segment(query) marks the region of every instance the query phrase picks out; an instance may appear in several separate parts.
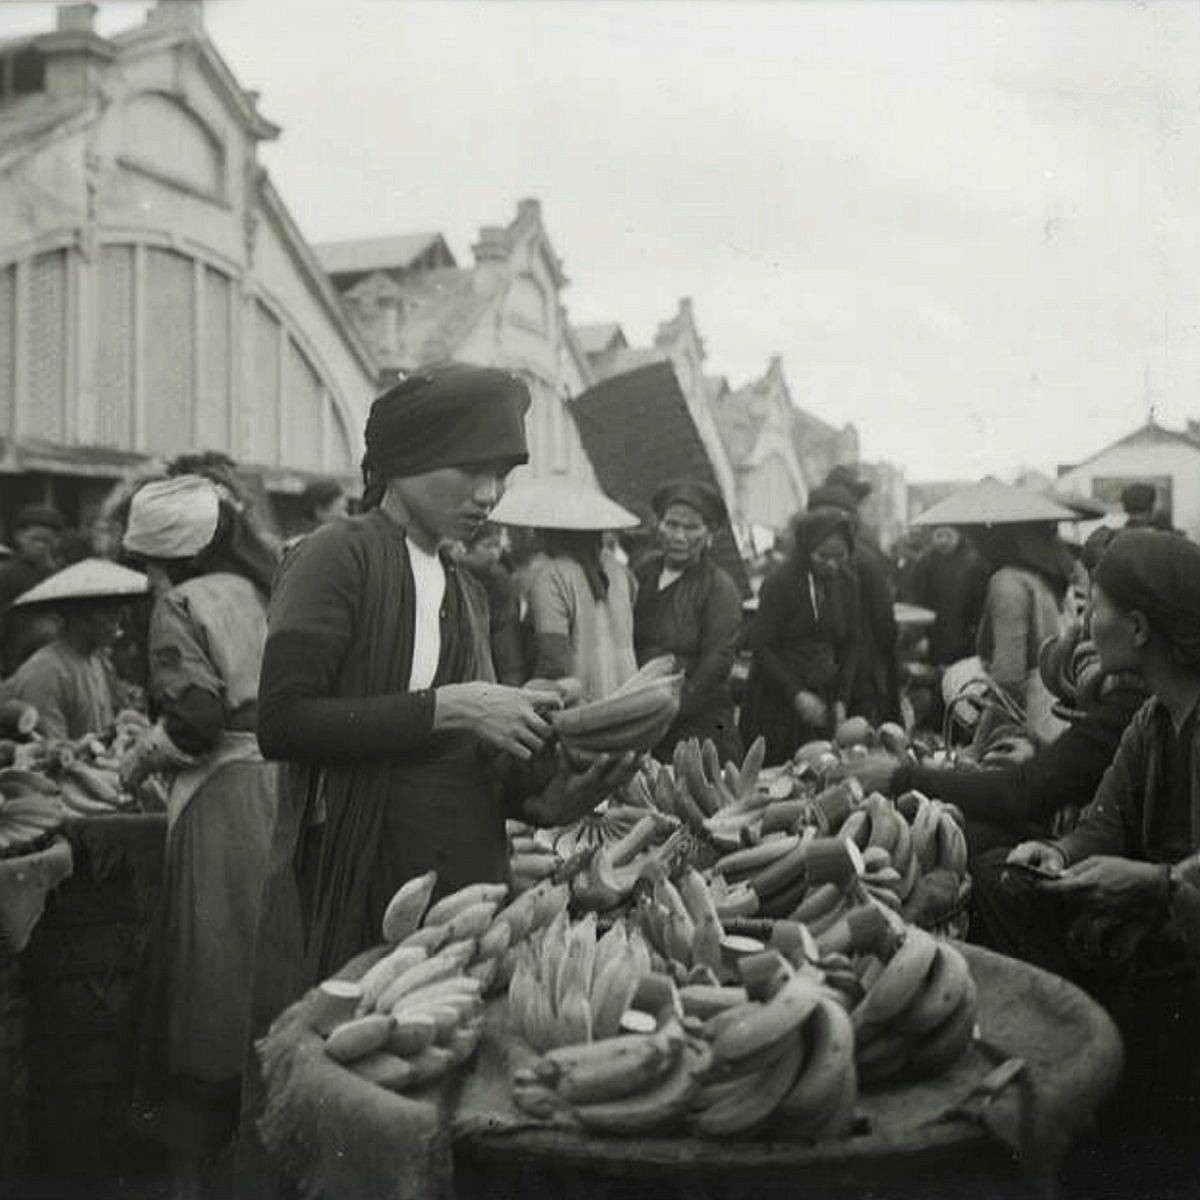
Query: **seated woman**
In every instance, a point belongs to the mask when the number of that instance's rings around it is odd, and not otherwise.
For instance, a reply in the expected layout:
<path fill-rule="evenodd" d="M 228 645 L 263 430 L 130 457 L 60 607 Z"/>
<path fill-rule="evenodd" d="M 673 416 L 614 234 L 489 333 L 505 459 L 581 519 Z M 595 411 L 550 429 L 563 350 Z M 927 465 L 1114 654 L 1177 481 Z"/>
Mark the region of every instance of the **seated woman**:
<path fill-rule="evenodd" d="M 824 509 L 800 516 L 793 524 L 790 554 L 762 584 L 757 613 L 744 639 L 753 656 L 739 728 L 747 745 L 762 734 L 767 744 L 766 763 L 773 765 L 787 760 L 804 741 L 830 736 L 836 724 L 845 718 L 855 673 L 858 614 L 857 580 L 852 567 L 854 540 L 850 518 L 836 509 Z"/>
<path fill-rule="evenodd" d="M 1099 564 L 1093 583 L 1092 632 L 1103 667 L 1109 672 L 1132 671 L 1141 677 L 1152 696 L 1133 719 L 1093 800 L 1075 829 L 1056 841 L 1031 841 L 978 860 L 974 874 L 979 933 L 998 948 L 1078 981 L 1107 1005 L 1125 1035 L 1128 1058 L 1135 1074 L 1152 1065 L 1154 1090 L 1160 1095 L 1170 1090 L 1172 1074 L 1193 1094 L 1200 1075 L 1200 1013 L 1195 1002 L 1195 966 L 1177 926 L 1168 919 L 1178 883 L 1176 866 L 1200 847 L 1200 547 L 1178 536 L 1138 529 L 1116 537 Z M 1056 876 L 1018 888 L 1011 877 L 1030 866 Z"/>
<path fill-rule="evenodd" d="M 712 739 L 723 761 L 741 761 L 742 751 L 729 684 L 741 614 L 740 599 L 734 582 L 709 554 L 713 534 L 727 518 L 720 494 L 705 485 L 685 482 L 665 485 L 653 496 L 653 509 L 658 518 L 659 553 L 650 555 L 636 570 L 638 587 L 635 611 L 635 645 L 639 664 L 666 653 L 676 656 L 686 674 L 679 717 L 654 752 L 668 762 L 677 742 L 691 738 Z"/>

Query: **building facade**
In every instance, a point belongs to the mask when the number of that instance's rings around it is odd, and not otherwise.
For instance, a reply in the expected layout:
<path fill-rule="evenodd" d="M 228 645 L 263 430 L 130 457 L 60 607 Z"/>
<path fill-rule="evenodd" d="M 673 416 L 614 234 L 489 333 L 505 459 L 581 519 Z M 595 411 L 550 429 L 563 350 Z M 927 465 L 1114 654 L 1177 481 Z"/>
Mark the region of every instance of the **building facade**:
<path fill-rule="evenodd" d="M 510 225 L 482 227 L 473 248 L 474 264 L 460 268 L 438 234 L 368 241 L 317 246 L 350 319 L 385 372 L 393 375 L 449 359 L 508 369 L 524 377 L 533 399 L 527 422 L 531 459 L 528 471 L 535 475 L 564 474 L 591 483 L 595 476 L 566 402 L 586 390 L 595 377 L 571 326 L 561 296 L 568 281 L 544 227 L 539 201 L 522 200 Z"/>
<path fill-rule="evenodd" d="M 107 39 L 94 32 L 94 5 L 61 7 L 56 31 L 0 46 L 0 497 L 10 504 L 32 494 L 55 500 L 80 521 L 114 480 L 135 466 L 192 449 L 221 450 L 254 469 L 269 491 L 295 492 L 311 474 L 356 476 L 363 422 L 378 374 L 370 353 L 345 318 L 334 292 L 256 156 L 258 146 L 280 132 L 258 112 L 257 97 L 241 87 L 203 30 L 199 2 L 160 0 L 141 27 Z"/>

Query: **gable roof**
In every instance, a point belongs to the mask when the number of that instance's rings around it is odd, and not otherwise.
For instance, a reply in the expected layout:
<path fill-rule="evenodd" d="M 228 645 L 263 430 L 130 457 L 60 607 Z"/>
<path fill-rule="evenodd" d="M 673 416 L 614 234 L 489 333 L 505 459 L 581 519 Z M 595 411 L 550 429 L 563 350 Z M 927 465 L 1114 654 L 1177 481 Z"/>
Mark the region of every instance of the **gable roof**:
<path fill-rule="evenodd" d="M 408 369 L 448 359 L 492 304 L 498 293 L 496 289 L 480 286 L 483 281 L 474 270 L 454 267 L 424 271 L 390 281 L 402 306 L 401 319 L 398 323 L 398 363 L 392 364 Z M 357 289 L 369 287 L 379 276 L 372 274 L 345 295 L 352 302 Z"/>
<path fill-rule="evenodd" d="M 1060 477 L 1082 467 L 1088 466 L 1115 449 L 1139 442 L 1151 442 L 1161 444 L 1182 444 L 1193 449 L 1200 450 L 1200 441 L 1186 432 L 1167 429 L 1153 420 L 1149 420 L 1143 425 L 1079 462 L 1059 467 L 1058 472 Z"/>
<path fill-rule="evenodd" d="M 317 244 L 313 248 L 318 260 L 329 275 L 362 274 L 377 271 L 402 271 L 409 268 L 428 251 L 440 243 L 445 250 L 451 266 L 455 261 L 441 234 L 436 232 L 425 232 L 373 238 L 349 240 Z"/>
<path fill-rule="evenodd" d="M 673 369 L 669 362 L 658 361 L 604 380 L 570 403 L 580 435 L 601 486 L 610 497 L 640 513 L 647 512 L 654 492 L 666 480 L 687 479 L 705 483 L 720 492 L 720 485 Z M 750 594 L 747 574 L 730 527 L 725 523 L 714 538 L 715 559 L 730 575 L 744 597 Z"/>

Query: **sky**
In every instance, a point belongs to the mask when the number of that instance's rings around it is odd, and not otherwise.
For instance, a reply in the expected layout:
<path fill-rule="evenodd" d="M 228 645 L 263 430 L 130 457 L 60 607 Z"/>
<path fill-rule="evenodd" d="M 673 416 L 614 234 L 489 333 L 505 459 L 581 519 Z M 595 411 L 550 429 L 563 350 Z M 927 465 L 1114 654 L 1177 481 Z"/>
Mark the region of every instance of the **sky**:
<path fill-rule="evenodd" d="M 261 157 L 310 241 L 437 229 L 465 264 L 479 227 L 510 222 L 519 198 L 535 196 L 570 281 L 563 298 L 573 322 L 620 321 L 632 343 L 646 343 L 683 296 L 691 296 L 708 353 L 706 369 L 737 386 L 763 373 L 771 354 L 781 354 L 797 404 L 833 423 L 858 426 L 864 458 L 900 462 L 912 480 L 1003 475 L 1080 460 L 1154 416 L 1170 427 L 1200 413 L 1200 5 L 1187 0 L 905 3 L 900 0 L 497 2 L 377 0 L 208 0 L 205 27 L 244 85 L 261 93 L 260 110 L 284 130 Z M 53 24 L 48 4 L 0 5 L 0 37 Z M 136 24 L 146 4 L 104 3 L 102 32 Z"/>

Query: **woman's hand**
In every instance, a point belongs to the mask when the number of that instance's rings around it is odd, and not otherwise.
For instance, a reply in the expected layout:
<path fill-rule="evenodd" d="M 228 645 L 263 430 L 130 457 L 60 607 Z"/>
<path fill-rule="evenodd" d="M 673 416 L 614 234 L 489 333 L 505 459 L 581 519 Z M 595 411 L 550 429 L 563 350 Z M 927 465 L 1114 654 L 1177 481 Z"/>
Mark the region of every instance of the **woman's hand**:
<path fill-rule="evenodd" d="M 1044 890 L 1065 896 L 1086 906 L 1101 908 L 1119 908 L 1152 903 L 1161 894 L 1162 872 L 1159 865 L 1118 856 L 1095 855 L 1065 869 L 1059 879 L 1043 884 Z"/>
<path fill-rule="evenodd" d="M 822 699 L 810 691 L 802 690 L 796 693 L 793 699 L 793 707 L 798 716 L 810 726 L 822 726 L 826 723 L 829 714 L 828 707 Z"/>
<path fill-rule="evenodd" d="M 560 744 L 557 748 L 557 770 L 542 795 L 530 797 L 526 802 L 526 811 L 533 824 L 548 826 L 568 824 L 594 809 L 601 801 L 626 784 L 637 770 L 638 756 L 633 752 L 582 757 L 575 757 Z"/>
<path fill-rule="evenodd" d="M 561 707 L 561 699 L 553 692 L 540 692 L 481 682 L 471 682 L 438 687 L 435 692 L 434 730 L 470 731 L 484 742 L 521 760 L 528 760 L 542 748 L 552 729 L 540 713 Z"/>
<path fill-rule="evenodd" d="M 1014 863 L 1053 873 L 1061 872 L 1065 868 L 1066 859 L 1062 851 L 1052 843 L 1037 841 L 1032 841 L 1019 844 L 1012 849 L 1005 860 L 1009 863 Z"/>
<path fill-rule="evenodd" d="M 901 765 L 899 760 L 887 754 L 875 752 L 862 759 L 846 761 L 843 765 L 843 773 L 858 780 L 866 793 L 879 792 L 886 795 L 890 794 L 894 778 Z"/>

